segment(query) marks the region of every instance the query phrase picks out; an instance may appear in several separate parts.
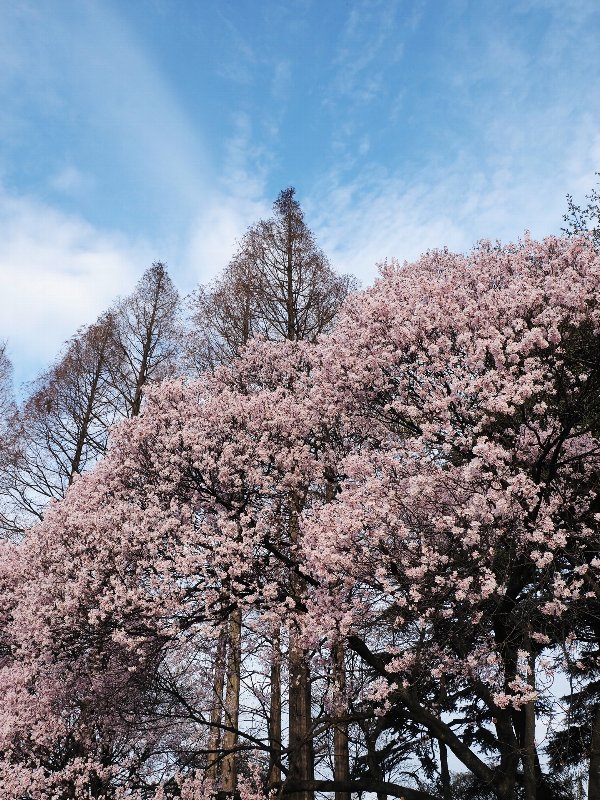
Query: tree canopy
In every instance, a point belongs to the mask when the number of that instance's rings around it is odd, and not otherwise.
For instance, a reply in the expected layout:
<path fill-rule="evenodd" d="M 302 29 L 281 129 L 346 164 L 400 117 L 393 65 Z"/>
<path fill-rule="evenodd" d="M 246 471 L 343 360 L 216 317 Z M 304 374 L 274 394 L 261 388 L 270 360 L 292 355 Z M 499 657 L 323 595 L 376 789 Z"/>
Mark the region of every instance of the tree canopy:
<path fill-rule="evenodd" d="M 168 380 L 149 388 L 141 413 L 120 425 L 103 461 L 75 481 L 19 546 L 3 544 L 2 573 L 0 779 L 5 798 L 204 798 L 216 793 L 252 800 L 271 791 L 302 800 L 318 792 L 427 800 L 455 797 L 572 798 L 575 772 L 586 762 L 590 798 L 600 798 L 599 590 L 600 338 L 600 258 L 587 239 L 551 239 L 499 247 L 483 242 L 465 257 L 443 250 L 426 253 L 415 265 L 387 263 L 374 287 L 348 298 L 331 333 L 312 341 L 252 341 L 235 361 L 196 381 Z M 290 731 L 277 742 L 272 729 L 273 659 L 286 655 L 280 677 Z M 217 668 L 222 630 L 239 634 L 239 664 Z M 564 675 L 574 688 L 563 704 L 553 682 Z M 234 674 L 239 678 L 239 706 L 228 704 Z M 549 757 L 535 735 L 547 728 Z M 463 774 L 454 780 L 449 764 L 460 765 Z M 305 727 L 291 726 L 300 713 Z"/>

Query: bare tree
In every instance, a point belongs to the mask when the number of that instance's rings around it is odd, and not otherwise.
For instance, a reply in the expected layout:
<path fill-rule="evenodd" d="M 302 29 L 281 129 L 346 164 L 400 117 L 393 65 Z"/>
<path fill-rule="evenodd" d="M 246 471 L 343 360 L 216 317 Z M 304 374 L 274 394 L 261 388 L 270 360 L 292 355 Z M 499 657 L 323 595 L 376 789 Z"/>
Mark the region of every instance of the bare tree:
<path fill-rule="evenodd" d="M 253 336 L 260 335 L 269 340 L 314 340 L 319 334 L 328 330 L 347 295 L 356 286 L 353 277 L 336 275 L 307 225 L 293 186 L 281 191 L 274 205 L 274 217 L 254 224 L 244 236 L 236 253 L 220 277 L 206 288 L 201 287 L 192 299 L 192 323 L 186 349 L 189 368 L 196 372 L 229 362 Z"/>
<path fill-rule="evenodd" d="M 12 384 L 12 365 L 6 351 L 6 343 L 2 342 L 0 346 L 0 530 L 11 533 L 9 522 L 12 517 L 12 509 L 8 501 L 7 484 L 7 478 L 8 470 L 14 459 L 16 435 L 16 423 L 15 418 L 16 408 Z"/>
<path fill-rule="evenodd" d="M 10 456 L 4 465 L 3 474 L 5 505 L 13 510 L 5 513 L 5 524 L 17 532 L 42 518 L 48 500 L 61 498 L 75 477 L 92 464 L 105 452 L 109 429 L 115 415 L 109 369 L 118 355 L 115 337 L 114 318 L 107 314 L 95 324 L 81 330 L 67 343 L 64 354 L 56 364 L 41 375 L 33 385 L 31 393 L 19 411 L 12 416 L 12 435 L 10 443 Z"/>
<path fill-rule="evenodd" d="M 12 365 L 6 351 L 6 342 L 0 343 L 0 426 L 5 427 L 7 420 L 9 420 L 14 410 L 14 399 L 12 387 Z"/>
<path fill-rule="evenodd" d="M 19 411 L 12 415 L 10 445 L 6 444 L 2 474 L 3 522 L 5 529 L 19 533 L 42 518 L 49 499 L 61 499 L 76 476 L 94 464 L 105 453 L 110 429 L 115 421 L 139 414 L 145 383 L 163 378 L 173 372 L 177 354 L 177 326 L 179 298 L 164 264 L 156 262 L 146 272 L 131 295 L 118 303 L 94 324 L 81 330 L 67 342 L 63 356 L 34 382 L 30 394 Z"/>
<path fill-rule="evenodd" d="M 184 345 L 186 366 L 192 373 L 197 374 L 233 360 L 252 337 L 258 333 L 255 316 L 255 306 L 247 264 L 233 260 L 226 268 L 221 276 L 208 287 L 200 286 L 190 299 L 191 318 Z"/>
<path fill-rule="evenodd" d="M 600 250 L 600 188 L 595 187 L 585 198 L 587 202 L 583 207 L 574 203 L 573 195 L 567 195 L 568 211 L 563 217 L 566 227 L 562 228 L 562 232 L 569 236 L 582 235 L 589 238 L 593 244 L 596 250 Z M 596 177 L 600 178 L 600 173 L 596 173 Z"/>
<path fill-rule="evenodd" d="M 312 233 L 307 227 L 293 187 L 281 191 L 274 205 L 275 217 L 267 221 L 261 221 L 249 231 L 242 245 L 242 249 L 255 267 L 255 292 L 258 315 L 262 322 L 262 332 L 268 339 L 313 340 L 329 327 L 353 283 L 349 276 L 339 276 L 334 273 L 322 251 L 317 247 Z"/>
<path fill-rule="evenodd" d="M 134 292 L 115 306 L 114 310 L 120 353 L 120 357 L 114 363 L 112 381 L 120 412 L 127 417 L 136 416 L 140 411 L 144 387 L 148 382 L 160 380 L 174 373 L 177 356 L 179 295 L 170 278 L 165 263 L 155 261 L 141 278 Z"/>

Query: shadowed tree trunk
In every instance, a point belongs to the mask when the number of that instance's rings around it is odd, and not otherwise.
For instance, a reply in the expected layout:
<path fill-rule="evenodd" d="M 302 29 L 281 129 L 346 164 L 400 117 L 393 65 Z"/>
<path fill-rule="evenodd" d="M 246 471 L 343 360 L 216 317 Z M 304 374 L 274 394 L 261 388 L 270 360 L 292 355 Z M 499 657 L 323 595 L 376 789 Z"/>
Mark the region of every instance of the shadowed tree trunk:
<path fill-rule="evenodd" d="M 588 800 L 600 800 L 600 704 L 598 704 L 595 709 L 592 725 L 589 774 L 588 791 Z"/>
<path fill-rule="evenodd" d="M 311 696 L 310 673 L 304 650 L 297 644 L 296 637 L 292 632 L 291 637 L 289 659 L 289 781 L 294 782 L 310 781 L 314 780 L 314 754 L 312 737 Z M 295 800 L 313 800 L 315 791 L 305 790 L 288 795 Z"/>
<path fill-rule="evenodd" d="M 335 724 L 334 731 L 334 777 L 336 781 L 348 782 L 350 778 L 350 770 L 347 723 L 338 719 Z M 340 698 L 340 708 L 345 708 L 346 678 L 343 643 L 339 641 L 332 647 L 333 669 L 333 675 L 336 692 Z M 347 791 L 335 791 L 335 800 L 351 800 L 351 793 Z"/>
<path fill-rule="evenodd" d="M 235 751 L 238 741 L 238 732 L 240 684 L 241 650 L 241 609 L 236 609 L 231 614 L 229 624 L 229 634 L 227 668 L 227 682 L 224 715 L 224 724 L 226 728 L 223 738 L 222 749 L 224 754 L 221 770 L 221 784 L 223 792 L 227 794 L 233 794 L 237 787 L 238 755 Z"/>
<path fill-rule="evenodd" d="M 227 632 L 224 628 L 220 633 L 215 654 L 213 689 L 213 703 L 211 711 L 211 723 L 208 747 L 209 751 L 208 758 L 208 767 L 207 774 L 209 779 L 214 782 L 218 777 L 218 759 L 221 736 L 221 730 L 223 707 L 223 695 L 225 679 L 225 663 L 227 639 Z"/>
<path fill-rule="evenodd" d="M 452 800 L 452 794 L 450 773 L 448 763 L 448 754 L 446 745 L 442 742 L 438 742 L 439 746 L 440 760 L 440 772 L 442 792 L 443 800 Z"/>
<path fill-rule="evenodd" d="M 271 663 L 270 668 L 270 703 L 269 726 L 269 744 L 270 748 L 268 786 L 272 787 L 278 785 L 281 780 L 281 728 L 282 724 L 281 713 L 281 652 L 280 633 L 278 627 L 273 634 Z"/>
<path fill-rule="evenodd" d="M 305 652 L 298 642 L 298 632 L 293 626 L 290 632 L 289 659 L 289 778 L 290 782 L 314 781 L 314 756 L 311 708 L 311 689 L 310 670 Z M 298 518 L 298 510 L 292 498 L 290 498 L 289 534 L 292 549 L 297 545 L 299 537 Z M 293 570 L 290 580 L 293 597 L 300 598 L 304 596 L 306 589 L 304 580 Z M 292 800 L 314 800 L 314 790 L 304 790 L 288 794 Z"/>

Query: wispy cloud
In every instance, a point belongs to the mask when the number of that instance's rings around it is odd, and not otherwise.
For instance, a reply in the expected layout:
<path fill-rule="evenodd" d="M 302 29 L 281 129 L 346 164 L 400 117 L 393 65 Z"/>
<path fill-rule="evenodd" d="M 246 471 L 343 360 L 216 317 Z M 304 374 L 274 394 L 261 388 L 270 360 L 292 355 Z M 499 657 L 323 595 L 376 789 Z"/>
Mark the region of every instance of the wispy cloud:
<path fill-rule="evenodd" d="M 149 248 L 142 242 L 129 242 L 122 236 L 99 231 L 80 218 L 64 214 L 29 197 L 16 197 L 0 189 L 0 239 L 2 243 L 2 255 L 0 259 L 0 278 L 2 289 L 0 296 L 0 338 L 8 338 L 9 352 L 16 355 L 17 381 L 28 378 L 55 357 L 62 343 L 82 325 L 91 322 L 112 303 L 116 296 L 130 291 L 150 258 Z"/>
<path fill-rule="evenodd" d="M 255 129 L 255 124 L 251 115 L 245 111 L 238 111 L 232 118 L 232 134 L 225 143 L 225 154 L 220 184 L 230 196 L 235 196 L 256 198 L 262 194 L 272 161 L 273 155 L 267 145 L 261 141 Z M 211 200 L 211 206 L 218 199 L 214 196 Z"/>
<path fill-rule="evenodd" d="M 88 191 L 92 188 L 93 180 L 89 174 L 85 174 L 72 165 L 67 165 L 59 170 L 51 176 L 48 182 L 49 187 L 52 191 L 73 196 L 80 196 L 84 191 Z"/>
<path fill-rule="evenodd" d="M 96 186 L 105 187 L 108 180 L 115 180 L 120 168 L 129 181 L 134 180 L 138 192 L 142 186 L 150 203 L 167 196 L 178 209 L 191 208 L 193 213 L 201 204 L 205 188 L 210 182 L 210 167 L 205 157 L 205 145 L 177 98 L 177 93 L 146 53 L 127 24 L 107 3 L 67 1 L 59 4 L 43 1 L 35 4 L 14 4 L 5 9 L 0 27 L 0 61 L 3 65 L 0 87 L 4 104 L 4 134 L 15 149 L 19 146 L 18 134 L 34 144 L 41 130 L 51 133 L 60 128 L 62 136 L 72 137 L 62 144 L 46 151 L 38 147 L 31 154 L 30 168 L 47 153 L 49 161 L 39 165 L 39 170 L 47 169 L 49 175 L 58 172 L 53 160 L 63 151 L 83 151 L 99 172 Z M 125 197 L 132 186 L 123 181 L 119 192 Z M 5 171 L 10 173 L 9 165 L 5 162 Z"/>
<path fill-rule="evenodd" d="M 377 272 L 376 265 L 387 258 L 412 261 L 428 249 L 446 246 L 457 251 L 465 251 L 482 238 L 499 239 L 505 242 L 518 239 L 527 228 L 536 238 L 559 233 L 566 208 L 566 194 L 571 191 L 589 191 L 593 182 L 593 173 L 600 163 L 600 133 L 591 119 L 583 119 L 561 161 L 543 173 L 516 160 L 508 170 L 501 159 L 482 169 L 473 155 L 463 154 L 461 160 L 443 171 L 433 163 L 421 172 L 420 179 L 407 181 L 401 175 L 365 168 L 352 182 L 340 171 L 330 171 L 308 200 L 307 209 L 323 247 L 339 270 L 355 274 L 365 283 L 372 281 Z"/>
<path fill-rule="evenodd" d="M 336 102 L 341 98 L 355 105 L 367 103 L 379 95 L 386 87 L 386 71 L 389 66 L 400 60 L 403 50 L 401 15 L 402 4 L 396 0 L 381 2 L 366 2 L 362 0 L 351 5 L 341 36 L 334 62 L 336 69 L 329 99 L 335 98 Z"/>

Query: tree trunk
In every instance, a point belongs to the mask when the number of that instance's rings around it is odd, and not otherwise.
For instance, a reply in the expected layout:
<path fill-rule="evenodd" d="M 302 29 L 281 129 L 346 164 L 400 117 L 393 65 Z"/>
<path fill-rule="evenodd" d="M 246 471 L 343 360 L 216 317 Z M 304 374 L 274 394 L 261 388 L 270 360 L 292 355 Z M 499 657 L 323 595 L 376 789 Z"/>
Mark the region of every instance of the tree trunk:
<path fill-rule="evenodd" d="M 334 777 L 336 781 L 350 781 L 350 770 L 347 723 L 337 718 L 334 729 Z M 333 676 L 336 694 L 340 696 L 339 711 L 345 710 L 346 675 L 343 644 L 340 640 L 332 647 L 333 671 Z M 335 800 L 351 800 L 351 793 L 347 791 L 335 791 Z"/>
<path fill-rule="evenodd" d="M 312 734 L 310 670 L 305 658 L 305 653 L 296 641 L 296 637 L 292 631 L 290 637 L 289 672 L 289 782 L 314 781 L 314 756 Z M 313 800 L 314 792 L 309 790 L 293 793 L 289 795 L 292 800 Z"/>
<path fill-rule="evenodd" d="M 312 734 L 310 669 L 303 650 L 299 645 L 297 632 L 292 624 L 290 631 L 289 660 L 289 782 L 314 781 L 314 755 Z M 289 502 L 289 536 L 292 549 L 297 545 L 299 539 L 298 512 L 294 499 L 290 495 Z M 301 598 L 305 595 L 305 585 L 303 579 L 292 570 L 290 578 L 292 597 Z M 291 800 L 314 800 L 314 789 L 290 793 Z"/>
<path fill-rule="evenodd" d="M 534 700 L 526 704 L 524 711 L 525 719 L 525 733 L 522 751 L 523 777 L 524 779 L 524 800 L 536 800 L 537 792 L 537 787 L 535 763 L 536 759 L 535 740 L 535 719 Z"/>
<path fill-rule="evenodd" d="M 500 754 L 500 760 L 493 788 L 499 800 L 514 800 L 519 757 L 519 740 L 515 734 L 516 729 L 513 716 L 514 711 L 497 709 L 496 714 L 496 732 L 499 744 Z"/>
<path fill-rule="evenodd" d="M 83 452 L 88 437 L 96 400 L 98 385 L 104 364 L 104 354 L 102 350 L 98 357 L 91 383 L 90 389 L 80 428 L 79 430 L 74 453 L 71 463 L 71 467 L 68 481 L 69 487 L 74 482 L 75 475 L 79 474 Z"/>
<path fill-rule="evenodd" d="M 287 220 L 286 275 L 286 303 L 287 325 L 287 339 L 293 342 L 296 338 L 295 309 L 293 286 L 293 248 L 292 217 L 291 210 L 288 210 Z"/>
<path fill-rule="evenodd" d="M 134 393 L 130 413 L 131 418 L 138 416 L 141 410 L 143 390 L 147 379 L 147 372 L 148 358 L 151 342 L 152 330 L 149 330 L 145 342 L 139 369 L 136 377 Z"/>
<path fill-rule="evenodd" d="M 590 759 L 588 789 L 588 800 L 600 800 L 600 704 L 596 706 L 592 726 L 590 754 Z"/>
<path fill-rule="evenodd" d="M 365 740 L 368 772 L 369 780 L 376 783 L 380 783 L 384 782 L 385 776 L 384 770 L 382 764 L 377 755 L 377 735 L 372 732 L 369 728 L 368 722 L 365 726 L 361 726 Z M 388 794 L 379 790 L 376 793 L 377 800 L 387 800 Z"/>
<path fill-rule="evenodd" d="M 223 705 L 223 694 L 225 678 L 225 662 L 227 639 L 227 631 L 222 629 L 219 636 L 215 657 L 213 688 L 213 703 L 211 711 L 211 722 L 208 747 L 208 762 L 207 777 L 215 783 L 218 777 L 219 753 L 219 748 L 221 737 L 221 729 Z"/>
<path fill-rule="evenodd" d="M 225 703 L 224 725 L 227 727 L 224 733 L 222 747 L 224 754 L 221 773 L 222 777 L 221 785 L 224 793 L 233 795 L 237 787 L 237 775 L 238 755 L 235 751 L 238 740 L 239 703 L 240 689 L 241 647 L 241 609 L 236 609 L 231 613 L 229 625 L 229 649 L 227 663 L 227 685 Z"/>
<path fill-rule="evenodd" d="M 535 701 L 531 700 L 521 709 L 522 721 L 520 741 L 521 759 L 523 768 L 524 800 L 536 800 L 537 792 L 536 767 L 535 726 Z M 527 648 L 528 652 L 527 664 L 528 674 L 528 682 L 535 690 L 535 658 L 528 632 Z"/>
<path fill-rule="evenodd" d="M 281 651 L 279 627 L 277 627 L 273 635 L 270 671 L 270 705 L 269 728 L 269 743 L 270 749 L 268 787 L 273 787 L 279 784 L 281 780 L 281 727 L 282 723 L 281 716 Z"/>
<path fill-rule="evenodd" d="M 443 800 L 452 800 L 452 795 L 450 773 L 449 771 L 447 747 L 443 742 L 438 742 L 440 758 L 440 771 L 442 794 Z"/>

